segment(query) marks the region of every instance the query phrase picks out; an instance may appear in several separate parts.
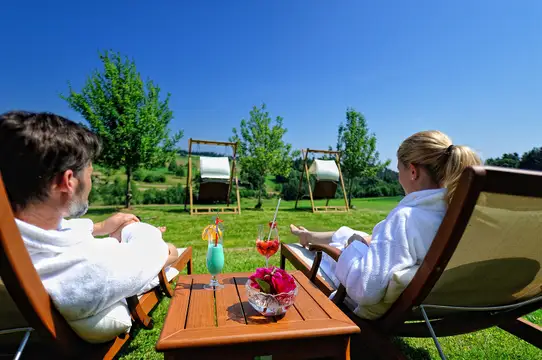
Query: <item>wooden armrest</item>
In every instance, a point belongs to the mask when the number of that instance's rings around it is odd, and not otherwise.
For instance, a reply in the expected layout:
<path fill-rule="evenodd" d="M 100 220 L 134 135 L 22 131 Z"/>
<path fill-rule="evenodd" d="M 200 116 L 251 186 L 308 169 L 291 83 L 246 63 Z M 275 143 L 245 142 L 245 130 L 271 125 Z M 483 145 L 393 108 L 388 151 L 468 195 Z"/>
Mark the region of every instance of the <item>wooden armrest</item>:
<path fill-rule="evenodd" d="M 165 267 L 163 267 L 158 275 L 159 282 L 160 284 L 160 288 L 162 291 L 166 296 L 171 298 L 173 295 L 173 291 L 169 282 L 168 282 L 165 270 Z"/>
<path fill-rule="evenodd" d="M 309 244 L 309 251 L 317 251 L 311 268 L 308 274 L 309 280 L 314 283 L 321 263 L 322 257 L 322 252 L 327 254 L 336 261 L 338 261 L 341 251 L 338 249 L 328 245 L 314 244 Z"/>
<path fill-rule="evenodd" d="M 329 255 L 333 260 L 338 261 L 339 258 L 342 252 L 338 249 L 329 245 L 317 244 L 309 244 L 309 250 L 312 251 L 321 251 Z"/>
<path fill-rule="evenodd" d="M 140 303 L 137 295 L 134 295 L 126 299 L 129 310 L 135 322 L 140 325 L 147 329 L 152 329 L 154 324 L 152 318 L 147 315 L 143 309 Z"/>

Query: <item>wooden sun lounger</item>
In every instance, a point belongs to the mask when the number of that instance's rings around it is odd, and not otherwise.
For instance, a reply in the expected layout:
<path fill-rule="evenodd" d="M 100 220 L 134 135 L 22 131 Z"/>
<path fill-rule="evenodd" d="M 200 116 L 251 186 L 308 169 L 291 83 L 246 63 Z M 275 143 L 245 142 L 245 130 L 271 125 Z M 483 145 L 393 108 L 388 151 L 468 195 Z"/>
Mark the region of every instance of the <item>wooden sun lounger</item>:
<path fill-rule="evenodd" d="M 9 304 L 14 305 L 13 314 L 18 316 L 19 325 L 30 330 L 30 341 L 37 337 L 40 341 L 25 347 L 23 354 L 24 359 L 38 359 L 58 357 L 72 359 L 112 359 L 131 337 L 131 333 L 118 336 L 115 340 L 102 344 L 91 344 L 84 341 L 74 332 L 66 321 L 54 306 L 41 281 L 32 263 L 19 232 L 9 203 L 1 176 L 0 177 L 0 279 L 8 293 L 1 294 L 0 299 L 10 299 Z M 175 278 L 168 283 L 164 269 L 159 274 L 160 285 L 139 297 L 136 295 L 126 299 L 134 322 L 146 328 L 152 328 L 153 324 L 152 319 L 148 314 L 159 302 L 163 294 L 172 297 L 172 283 Z M 192 271 L 192 249 L 188 246 L 174 265 L 179 271 L 186 268 L 189 275 Z M 0 349 L 0 354 L 4 356 L 7 349 Z M 4 326 L 7 319 L 2 319 Z M 9 306 L 4 303 L 0 306 Z M 4 336 L 0 330 L 0 336 Z"/>
<path fill-rule="evenodd" d="M 238 179 L 235 175 L 236 165 L 236 156 L 238 143 L 233 142 L 226 142 L 203 140 L 198 140 L 190 138 L 189 141 L 187 171 L 187 180 L 185 202 L 185 211 L 190 206 L 190 215 L 225 213 L 240 214 L 241 210 L 239 188 Z M 192 145 L 197 144 L 224 146 L 231 146 L 233 151 L 233 157 L 231 165 L 230 177 L 228 181 L 219 180 L 215 181 L 208 179 L 200 183 L 198 196 L 194 200 L 192 164 Z M 230 207 L 230 194 L 235 184 L 237 205 Z M 203 204 L 209 206 L 194 206 Z M 218 203 L 225 203 L 225 206 Z"/>
<path fill-rule="evenodd" d="M 340 164 L 340 152 L 338 151 L 326 150 L 302 149 L 304 169 L 301 173 L 295 206 L 295 209 L 297 209 L 299 201 L 302 195 L 303 189 L 303 183 L 305 176 L 307 182 L 312 212 L 345 212 L 349 210 L 347 196 Z M 335 160 L 339 175 L 339 179 L 345 204 L 344 206 L 329 206 L 329 201 L 335 197 L 335 194 L 339 184 L 335 181 L 316 179 L 313 190 L 311 185 L 311 181 L 308 164 L 308 157 L 309 153 L 321 153 L 331 155 L 335 155 Z M 326 206 L 316 206 L 314 201 L 319 199 L 326 199 Z"/>
<path fill-rule="evenodd" d="M 466 170 L 462 175 L 459 186 L 427 255 L 410 283 L 386 313 L 376 321 L 359 318 L 344 302 L 347 295 L 343 285 L 338 288 L 333 300 L 360 326 L 364 344 L 373 348 L 385 359 L 404 359 L 403 355 L 393 345 L 389 339 L 394 336 L 415 337 L 433 337 L 441 357 L 445 356 L 436 336 L 452 336 L 497 326 L 542 349 L 542 328 L 521 317 L 542 307 L 542 173 L 490 167 L 473 167 Z M 319 269 L 322 253 L 326 253 L 336 260 L 340 257 L 340 250 L 329 246 L 313 245 L 302 251 L 298 245 L 282 245 L 281 254 L 281 265 L 284 269 L 286 258 L 298 269 L 307 274 L 319 289 L 328 295 L 335 290 Z"/>

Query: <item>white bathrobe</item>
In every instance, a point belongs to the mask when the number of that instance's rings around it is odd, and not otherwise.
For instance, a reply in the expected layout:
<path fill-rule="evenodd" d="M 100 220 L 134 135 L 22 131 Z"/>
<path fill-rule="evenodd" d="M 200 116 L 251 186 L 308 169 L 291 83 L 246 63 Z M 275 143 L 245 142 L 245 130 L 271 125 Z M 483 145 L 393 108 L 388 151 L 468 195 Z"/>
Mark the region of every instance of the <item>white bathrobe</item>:
<path fill-rule="evenodd" d="M 332 245 L 344 249 L 334 269 L 334 277 L 346 287 L 348 296 L 353 304 L 355 313 L 363 318 L 374 319 L 383 315 L 391 306 L 410 282 L 427 253 L 446 212 L 445 189 L 419 191 L 407 195 L 385 219 L 374 227 L 370 247 L 356 240 L 349 246 L 345 248 L 345 243 L 355 231 L 347 228 L 342 228 L 333 235 Z"/>
<path fill-rule="evenodd" d="M 161 232 L 153 226 L 142 223 L 133 223 L 122 230 L 122 244 L 113 238 L 96 238 L 92 237 L 93 221 L 85 219 L 62 220 L 57 230 L 47 231 L 17 219 L 17 224 L 33 263 L 46 289 L 60 313 L 70 322 L 92 316 L 129 296 L 139 294 L 149 288 L 149 283 L 154 280 L 167 260 L 168 254 L 167 244 L 163 241 Z"/>

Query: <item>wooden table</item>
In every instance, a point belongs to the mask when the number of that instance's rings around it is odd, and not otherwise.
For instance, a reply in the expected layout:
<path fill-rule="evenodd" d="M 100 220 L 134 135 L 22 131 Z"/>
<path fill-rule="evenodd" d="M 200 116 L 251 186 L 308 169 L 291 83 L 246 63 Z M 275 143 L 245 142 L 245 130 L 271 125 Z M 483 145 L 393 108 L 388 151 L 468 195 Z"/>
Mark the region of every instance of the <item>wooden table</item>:
<path fill-rule="evenodd" d="M 272 359 L 305 359 L 316 358 L 349 359 L 350 336 L 361 331 L 358 327 L 299 271 L 291 272 L 300 287 L 295 303 L 282 318 L 262 316 L 248 303 L 245 284 L 251 273 L 222 274 L 217 278 L 225 285 L 224 289 L 213 291 L 203 289 L 203 285 L 209 283 L 210 275 L 200 275 L 180 276 L 166 316 L 164 326 L 156 346 L 157 351 L 164 352 L 167 359 L 253 359 L 254 357 L 272 355 Z"/>

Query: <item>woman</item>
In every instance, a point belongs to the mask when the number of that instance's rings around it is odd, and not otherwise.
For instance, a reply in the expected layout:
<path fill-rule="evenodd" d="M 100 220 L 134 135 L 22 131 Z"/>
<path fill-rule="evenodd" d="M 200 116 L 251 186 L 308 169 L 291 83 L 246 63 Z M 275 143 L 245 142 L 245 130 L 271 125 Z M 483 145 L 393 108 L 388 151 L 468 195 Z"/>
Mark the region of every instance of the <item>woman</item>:
<path fill-rule="evenodd" d="M 439 131 L 423 131 L 410 136 L 400 146 L 397 152 L 399 179 L 406 195 L 396 208 L 381 222 L 375 226 L 371 235 L 344 227 L 334 232 L 313 232 L 301 227 L 291 225 L 291 232 L 299 238 L 301 244 L 328 244 L 343 250 L 337 264 L 327 254 L 322 262 L 322 270 L 332 279 L 337 287 L 340 283 L 345 286 L 355 312 L 361 317 L 372 319 L 382 316 L 398 297 L 411 280 L 425 256 L 442 221 L 448 205 L 453 197 L 462 172 L 468 167 L 482 164 L 478 155 L 468 147 L 453 145 L 449 137 Z"/>

